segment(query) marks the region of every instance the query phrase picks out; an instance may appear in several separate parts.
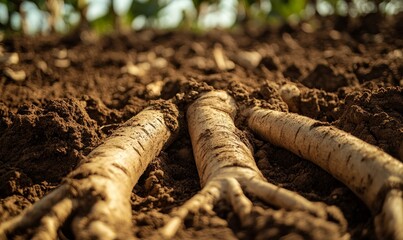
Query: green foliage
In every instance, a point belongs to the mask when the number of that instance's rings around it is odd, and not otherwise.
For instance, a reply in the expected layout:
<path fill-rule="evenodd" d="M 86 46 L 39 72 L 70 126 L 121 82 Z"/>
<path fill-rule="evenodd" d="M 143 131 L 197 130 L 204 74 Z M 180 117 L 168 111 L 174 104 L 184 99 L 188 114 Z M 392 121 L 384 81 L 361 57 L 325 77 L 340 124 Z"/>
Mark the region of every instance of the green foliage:
<path fill-rule="evenodd" d="M 348 14 L 357 16 L 368 13 L 364 11 L 371 5 L 374 11 L 380 11 L 386 14 L 386 7 L 391 8 L 392 3 L 397 4 L 399 0 L 238 0 L 236 5 L 233 9 L 236 13 L 237 19 L 236 23 L 240 23 L 246 21 L 253 21 L 268 24 L 276 22 L 293 21 L 298 21 L 304 14 L 308 4 L 315 7 L 324 2 L 333 9 L 329 14 Z M 89 0 L 63 0 L 64 6 L 67 6 L 69 10 L 64 12 L 65 15 L 61 16 L 62 25 L 67 29 L 59 31 L 66 31 L 73 28 L 72 24 L 83 25 L 90 26 L 94 31 L 102 33 L 120 29 L 120 25 L 130 26 L 137 17 L 144 17 L 146 22 L 145 27 L 159 27 L 159 20 L 162 16 L 163 10 L 171 4 L 179 2 L 174 0 L 132 0 L 124 14 L 119 17 L 113 8 L 113 1 L 117 2 L 120 0 L 109 0 L 106 13 L 102 16 L 93 20 L 89 20 L 86 15 L 89 5 Z M 180 13 L 174 13 L 183 15 L 181 23 L 177 27 L 186 27 L 192 29 L 202 29 L 202 20 L 214 11 L 219 11 L 223 4 L 227 0 L 186 0 L 193 5 L 193 9 L 184 10 Z M 21 11 L 20 7 L 23 2 L 30 2 L 35 4 L 45 18 L 52 12 L 47 9 L 47 0 L 0 0 L 0 2 L 6 6 L 9 18 L 7 23 L 0 24 L 0 31 L 9 32 L 12 30 L 10 22 L 10 16 Z M 80 22 L 69 20 L 71 15 L 75 15 L 76 20 L 80 15 Z M 90 4 L 105 4 L 105 1 L 94 1 Z M 397 9 L 403 10 L 403 4 L 400 4 Z M 44 18 L 41 22 L 47 22 Z M 362 7 L 366 4 L 367 8 Z M 341 8 L 343 12 L 339 11 Z"/>
<path fill-rule="evenodd" d="M 129 10 L 127 14 L 127 18 L 132 21 L 137 17 L 139 16 L 143 16 L 147 19 L 151 20 L 156 19 L 158 18 L 161 11 L 163 9 L 171 3 L 169 2 L 162 2 L 158 0 L 149 0 L 143 1 L 137 0 L 133 0 L 131 6 L 130 4 Z"/>
<path fill-rule="evenodd" d="M 110 32 L 114 29 L 116 22 L 116 15 L 113 9 L 113 6 L 111 2 L 108 7 L 108 10 L 106 14 L 90 22 L 90 27 L 98 33 L 105 33 Z"/>
<path fill-rule="evenodd" d="M 300 15 L 304 10 L 306 6 L 307 2 L 306 0 L 271 0 L 272 8 L 272 12 L 271 10 L 270 14 L 275 16 L 279 16 L 285 19 L 293 15 Z"/>
<path fill-rule="evenodd" d="M 46 10 L 46 0 L 33 0 L 35 1 L 30 1 L 34 3 L 35 3 L 38 8 L 38 9 L 45 10 Z"/>
<path fill-rule="evenodd" d="M 19 6 L 21 3 L 21 1 L 14 1 L 4 0 L 0 0 L 0 3 L 2 3 L 6 5 L 8 9 L 8 11 L 9 13 L 19 11 Z"/>
<path fill-rule="evenodd" d="M 340 0 L 326 0 L 326 2 L 327 2 L 335 9 L 337 6 L 338 2 L 340 2 Z"/>
<path fill-rule="evenodd" d="M 219 3 L 221 1 L 219 0 L 192 0 L 192 2 L 195 8 L 198 9 L 200 8 L 202 4 L 210 5 Z"/>
<path fill-rule="evenodd" d="M 272 10 L 270 13 L 271 16 L 280 17 L 285 20 L 292 16 L 300 16 L 303 12 L 305 9 L 307 2 L 307 0 L 271 0 Z"/>

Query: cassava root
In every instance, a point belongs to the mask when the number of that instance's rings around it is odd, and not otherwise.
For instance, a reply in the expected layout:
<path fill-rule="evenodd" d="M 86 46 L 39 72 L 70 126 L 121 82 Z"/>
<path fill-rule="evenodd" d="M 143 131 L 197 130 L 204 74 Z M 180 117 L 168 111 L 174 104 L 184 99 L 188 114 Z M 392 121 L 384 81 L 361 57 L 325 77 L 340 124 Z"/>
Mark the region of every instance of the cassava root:
<path fill-rule="evenodd" d="M 0 229 L 0 239 L 3 240 L 27 229 L 36 227 L 33 234 L 26 237 L 34 239 L 56 239 L 60 228 L 67 220 L 71 218 L 71 231 L 76 239 L 132 239 L 131 226 L 131 210 L 130 197 L 132 189 L 148 165 L 161 151 L 178 127 L 177 123 L 178 109 L 172 104 L 168 102 L 144 110 L 137 115 L 127 121 L 121 126 L 102 144 L 96 148 L 80 163 L 78 167 L 63 180 L 62 185 L 17 216 L 1 224 Z"/>
<path fill-rule="evenodd" d="M 212 91 L 202 95 L 190 105 L 187 111 L 188 128 L 191 139 L 196 164 L 200 178 L 202 190 L 183 205 L 172 212 L 171 218 L 159 232 L 164 239 L 172 238 L 176 233 L 189 213 L 194 213 L 204 209 L 210 212 L 219 200 L 224 200 L 232 206 L 234 211 L 238 216 L 243 226 L 253 226 L 252 212 L 254 208 L 253 203 L 245 196 L 244 191 L 256 196 L 269 204 L 282 208 L 306 212 L 315 217 L 322 219 L 321 224 L 316 224 L 315 227 L 322 230 L 322 237 L 338 239 L 342 236 L 345 230 L 345 221 L 340 211 L 335 207 L 329 207 L 322 203 L 314 203 L 291 191 L 276 186 L 266 181 L 256 165 L 252 151 L 241 131 L 236 128 L 234 120 L 238 108 L 233 98 L 224 91 Z M 332 217 L 337 223 L 325 220 Z"/>
<path fill-rule="evenodd" d="M 178 110 L 171 102 L 144 110 L 121 126 L 102 144 L 91 152 L 63 182 L 61 186 L 16 217 L 0 224 L 0 240 L 6 239 L 22 232 L 27 238 L 38 239 L 56 239 L 62 226 L 68 222 L 74 237 L 80 239 L 96 238 L 103 239 L 132 239 L 131 224 L 130 194 L 132 189 L 151 160 L 155 158 L 173 136 L 178 127 L 177 122 Z M 202 190 L 171 213 L 171 219 L 159 231 L 159 235 L 166 239 L 174 237 L 188 215 L 204 210 L 211 212 L 216 204 L 222 200 L 231 205 L 243 227 L 253 226 L 258 210 L 244 193 L 249 193 L 274 206 L 285 209 L 294 211 L 309 216 L 301 220 L 308 223 L 302 229 L 300 220 L 291 223 L 296 232 L 304 232 L 311 237 L 333 239 L 348 238 L 345 219 L 337 208 L 320 203 L 314 203 L 293 192 L 276 186 L 268 182 L 259 171 L 253 158 L 253 150 L 243 134 L 233 123 L 239 108 L 232 97 L 223 91 L 212 91 L 202 95 L 190 105 L 187 111 L 188 127 Z M 375 216 L 376 233 L 380 238 L 395 239 L 403 239 L 403 164 L 377 148 L 331 126 L 299 115 L 260 108 L 242 106 L 242 112 L 247 118 L 249 128 L 269 142 L 282 147 L 316 164 L 345 184 L 366 203 Z M 319 230 L 320 234 L 313 236 L 309 232 Z M 272 219 L 277 219 L 275 214 L 271 214 Z M 27 229 L 34 229 L 30 233 Z"/>
<path fill-rule="evenodd" d="M 381 150 L 353 136 L 327 124 L 299 115 L 266 109 L 256 106 L 246 109 L 243 113 L 247 116 L 248 127 L 264 139 L 276 145 L 284 148 L 303 158 L 311 161 L 329 173 L 349 187 L 370 209 L 375 216 L 375 226 L 378 237 L 382 239 L 403 239 L 403 164 Z"/>

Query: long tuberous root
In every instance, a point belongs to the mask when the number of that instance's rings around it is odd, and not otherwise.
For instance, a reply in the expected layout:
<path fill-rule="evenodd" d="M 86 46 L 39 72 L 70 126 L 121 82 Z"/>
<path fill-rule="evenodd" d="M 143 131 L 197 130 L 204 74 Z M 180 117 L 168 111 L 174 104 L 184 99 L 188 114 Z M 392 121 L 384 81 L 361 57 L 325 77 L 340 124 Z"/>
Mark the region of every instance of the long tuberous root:
<path fill-rule="evenodd" d="M 252 131 L 271 143 L 284 148 L 314 163 L 342 182 L 354 192 L 368 207 L 375 217 L 375 231 L 380 239 L 403 239 L 403 164 L 380 149 L 332 126 L 301 115 L 271 110 L 256 106 L 251 108 L 246 108 L 244 113 L 248 120 L 248 126 Z"/>
<path fill-rule="evenodd" d="M 185 219 L 190 213 L 194 213 L 200 211 L 202 208 L 211 210 L 217 202 L 217 201 L 221 199 L 223 194 L 222 189 L 221 182 L 210 182 L 198 193 L 173 212 L 171 218 L 165 226 L 159 230 L 159 234 L 161 235 L 162 239 L 169 239 L 175 236 Z"/>
<path fill-rule="evenodd" d="M 57 231 L 61 225 L 67 218 L 70 215 L 75 204 L 75 200 L 70 198 L 66 187 L 62 186 L 41 200 L 31 208 L 25 211 L 20 215 L 2 224 L 0 228 L 0 239 L 7 239 L 7 235 L 32 226 L 40 222 L 40 225 L 37 232 L 30 238 L 35 239 L 56 239 L 57 235 Z"/>
<path fill-rule="evenodd" d="M 96 179 L 91 179 L 72 180 L 66 182 L 60 187 L 24 211 L 19 215 L 2 224 L 0 228 L 0 240 L 10 239 L 10 237 L 22 234 L 27 239 L 44 239 L 46 240 L 57 239 L 59 231 L 69 218 L 72 218 L 71 226 L 71 230 L 68 235 L 72 234 L 79 239 L 88 239 L 92 238 L 101 239 L 132 238 L 130 232 L 130 214 L 128 219 L 116 206 L 120 205 L 127 211 L 126 200 L 117 195 L 116 197 L 108 196 L 107 186 L 103 187 L 96 187 Z M 119 222 L 121 229 L 117 228 L 117 222 Z"/>
<path fill-rule="evenodd" d="M 313 216 L 321 219 L 325 219 L 339 223 L 342 230 L 345 231 L 347 227 L 347 222 L 341 212 L 337 207 L 333 206 L 329 206 L 323 203 L 319 202 L 312 202 L 298 194 L 265 181 L 253 179 L 246 182 L 245 184 L 248 192 L 256 196 L 264 201 L 269 204 L 282 208 L 289 210 L 297 210 L 306 212 Z"/>
<path fill-rule="evenodd" d="M 346 235 L 346 221 L 338 208 L 327 206 L 325 204 L 312 202 L 294 192 L 279 187 L 267 182 L 257 167 L 253 157 L 253 153 L 242 134 L 235 126 L 234 119 L 238 108 L 234 100 L 225 91 L 214 91 L 201 95 L 188 109 L 187 114 L 188 126 L 193 148 L 194 155 L 202 186 L 202 190 L 184 204 L 171 213 L 171 218 L 158 233 L 165 239 L 172 238 L 182 225 L 188 214 L 200 212 L 203 208 L 212 209 L 217 203 L 222 201 L 230 205 L 238 217 L 243 229 L 252 229 L 262 225 L 257 222 L 270 222 L 269 219 L 280 219 L 275 223 L 288 227 L 289 231 L 297 232 L 312 239 L 339 239 Z M 286 220 L 282 219 L 271 209 L 263 210 L 253 204 L 246 194 L 255 196 L 272 206 L 281 209 L 277 211 L 286 211 Z"/>
<path fill-rule="evenodd" d="M 378 236 L 384 236 L 385 239 L 399 239 L 399 240 L 403 239 L 403 193 L 401 190 L 391 189 L 387 194 L 381 211 L 375 218 L 375 223 L 376 231 Z"/>
<path fill-rule="evenodd" d="M 237 179 L 229 177 L 221 179 L 212 180 L 198 193 L 181 206 L 171 213 L 171 217 L 164 227 L 159 230 L 159 236 L 163 239 L 169 239 L 173 238 L 189 214 L 194 214 L 200 212 L 205 209 L 209 210 L 214 208 L 217 203 L 222 200 L 226 203 L 231 205 L 233 210 L 238 217 L 242 228 L 251 230 L 257 228 L 255 232 L 261 232 L 266 228 L 270 228 L 275 224 L 279 227 L 313 239 L 335 239 L 350 238 L 345 233 L 347 225 L 346 221 L 338 208 L 319 203 L 312 202 L 295 193 L 260 180 L 246 180 L 247 184 L 243 187 Z M 254 206 L 251 200 L 245 195 L 244 191 L 256 196 L 271 205 L 282 209 L 275 211 L 269 209 L 264 210 L 259 207 Z M 272 238 L 278 238 L 280 235 L 276 235 Z M 279 234 L 287 234 L 287 231 Z M 270 235 L 266 235 L 262 237 L 265 238 Z"/>
<path fill-rule="evenodd" d="M 174 104 L 167 104 L 155 107 L 147 108 L 126 122 L 119 128 L 99 146 L 93 150 L 75 170 L 66 177 L 61 186 L 25 210 L 19 215 L 5 222 L 0 225 L 0 240 L 10 239 L 16 236 L 21 236 L 27 239 L 56 239 L 62 235 L 79 239 L 133 239 L 132 229 L 130 195 L 133 188 L 151 160 L 157 156 L 163 147 L 170 139 L 177 128 L 176 119 L 178 112 Z M 61 232 L 61 228 L 67 231 L 65 233 Z"/>

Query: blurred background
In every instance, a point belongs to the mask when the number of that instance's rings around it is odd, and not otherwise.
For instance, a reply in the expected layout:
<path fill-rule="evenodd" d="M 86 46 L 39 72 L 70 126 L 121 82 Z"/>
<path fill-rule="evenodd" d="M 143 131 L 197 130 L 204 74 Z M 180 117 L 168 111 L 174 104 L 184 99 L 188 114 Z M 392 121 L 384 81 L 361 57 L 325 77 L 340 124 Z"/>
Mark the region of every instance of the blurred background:
<path fill-rule="evenodd" d="M 397 0 L 261 0 L 117 0 L 46 0 L 28 1 L 16 0 L 12 1 L 0 0 L 0 31 L 2 35 L 25 34 L 33 35 L 37 34 L 66 33 L 76 30 L 91 30 L 98 33 L 108 33 L 114 31 L 127 31 L 145 28 L 180 29 L 188 29 L 199 31 L 217 27 L 230 28 L 244 23 L 279 25 L 284 23 L 293 24 L 298 24 L 301 20 L 308 21 L 316 16 L 327 16 L 331 15 L 357 17 L 375 13 L 385 16 L 394 15 L 403 11 L 403 0 Z"/>

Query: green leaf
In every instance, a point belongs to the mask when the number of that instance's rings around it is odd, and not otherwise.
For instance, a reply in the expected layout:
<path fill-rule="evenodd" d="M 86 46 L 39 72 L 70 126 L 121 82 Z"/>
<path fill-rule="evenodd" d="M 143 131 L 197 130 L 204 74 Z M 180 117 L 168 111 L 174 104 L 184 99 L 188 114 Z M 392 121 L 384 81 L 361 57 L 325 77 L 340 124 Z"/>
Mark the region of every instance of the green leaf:
<path fill-rule="evenodd" d="M 340 1 L 338 0 L 324 0 L 327 2 L 335 9 L 336 9 L 337 3 Z"/>
<path fill-rule="evenodd" d="M 101 33 L 105 33 L 110 32 L 114 29 L 115 15 L 111 6 L 110 9 L 105 15 L 94 20 L 90 22 L 91 28 L 95 30 L 96 32 Z"/>
<path fill-rule="evenodd" d="M 145 1 L 133 0 L 129 10 L 130 14 L 134 20 L 137 16 L 143 16 L 149 19 L 153 18 L 157 18 L 162 9 L 163 9 L 171 2 L 162 3 L 158 0 L 149 0 Z"/>
<path fill-rule="evenodd" d="M 288 18 L 290 16 L 294 14 L 299 15 L 305 8 L 307 1 L 305 0 L 271 0 L 272 8 L 271 14 L 278 15 L 284 18 Z"/>
<path fill-rule="evenodd" d="M 12 1 L 5 0 L 1 0 L 1 2 L 5 4 L 7 6 L 8 12 L 15 12 L 19 10 L 18 8 L 18 4 L 16 3 L 17 1 L 16 2 Z"/>
<path fill-rule="evenodd" d="M 45 10 L 46 8 L 46 0 L 32 0 L 34 1 L 29 1 L 35 3 L 39 10 L 40 9 Z"/>

